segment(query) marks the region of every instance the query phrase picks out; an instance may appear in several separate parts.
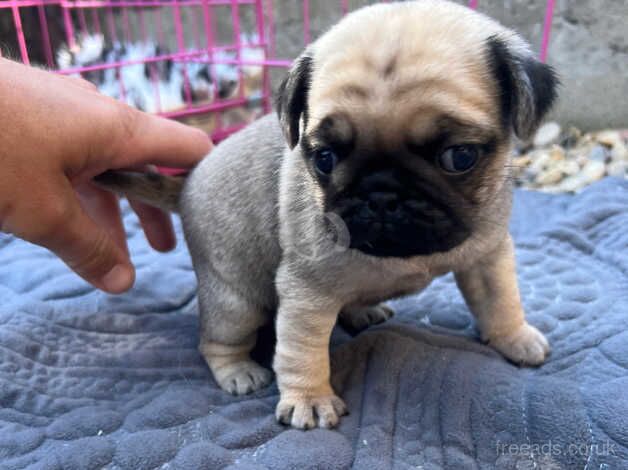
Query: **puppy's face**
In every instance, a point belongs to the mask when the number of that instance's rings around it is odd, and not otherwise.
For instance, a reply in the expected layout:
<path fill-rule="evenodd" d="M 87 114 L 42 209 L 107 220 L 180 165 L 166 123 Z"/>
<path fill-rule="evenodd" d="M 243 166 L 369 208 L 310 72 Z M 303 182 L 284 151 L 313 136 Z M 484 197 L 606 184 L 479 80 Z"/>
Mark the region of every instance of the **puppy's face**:
<path fill-rule="evenodd" d="M 297 148 L 326 212 L 334 212 L 344 220 L 350 233 L 351 247 L 373 256 L 404 257 L 448 252 L 487 225 L 503 226 L 508 213 L 508 164 L 512 133 L 525 138 L 534 130 L 554 99 L 556 81 L 550 68 L 536 61 L 521 38 L 480 14 L 448 2 L 428 0 L 367 7 L 347 17 L 313 45 L 296 63 L 283 87 L 278 110 L 289 144 Z"/>

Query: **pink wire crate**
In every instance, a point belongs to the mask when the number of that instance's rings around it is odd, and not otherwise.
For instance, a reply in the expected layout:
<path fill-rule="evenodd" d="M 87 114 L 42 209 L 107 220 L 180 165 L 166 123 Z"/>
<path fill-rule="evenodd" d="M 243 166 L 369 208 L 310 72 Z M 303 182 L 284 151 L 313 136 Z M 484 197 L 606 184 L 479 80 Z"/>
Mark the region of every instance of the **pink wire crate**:
<path fill-rule="evenodd" d="M 13 54 L 19 56 L 24 63 L 43 65 L 64 75 L 78 75 L 93 82 L 104 93 L 145 111 L 179 119 L 207 130 L 215 140 L 219 140 L 272 109 L 270 68 L 290 66 L 291 58 L 277 58 L 276 37 L 282 32 L 276 30 L 274 6 L 281 5 L 281 1 L 263 0 L 0 0 L 0 17 L 10 15 L 12 21 L 0 23 L 5 30 L 8 23 L 14 30 L 4 34 L 0 41 L 7 42 L 7 35 L 12 36 Z M 545 14 L 540 59 L 546 61 L 555 0 L 548 0 Z M 312 40 L 311 0 L 302 0 L 300 6 L 303 29 L 303 46 Z M 328 3 L 341 14 L 346 14 L 350 9 L 349 0 L 338 0 L 339 4 Z M 469 0 L 469 7 L 478 8 L 478 0 Z"/>

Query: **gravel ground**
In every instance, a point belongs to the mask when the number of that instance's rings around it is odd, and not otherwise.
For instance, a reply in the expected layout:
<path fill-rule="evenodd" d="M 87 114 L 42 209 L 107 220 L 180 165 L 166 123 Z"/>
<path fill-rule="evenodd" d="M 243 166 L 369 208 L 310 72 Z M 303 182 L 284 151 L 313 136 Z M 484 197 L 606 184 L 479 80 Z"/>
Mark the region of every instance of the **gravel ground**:
<path fill-rule="evenodd" d="M 513 161 L 513 173 L 517 186 L 549 192 L 576 192 L 606 176 L 628 177 L 628 130 L 608 130 L 586 133 L 572 127 L 564 129 L 556 122 L 548 122 L 542 126 L 529 144 L 518 146 Z"/>

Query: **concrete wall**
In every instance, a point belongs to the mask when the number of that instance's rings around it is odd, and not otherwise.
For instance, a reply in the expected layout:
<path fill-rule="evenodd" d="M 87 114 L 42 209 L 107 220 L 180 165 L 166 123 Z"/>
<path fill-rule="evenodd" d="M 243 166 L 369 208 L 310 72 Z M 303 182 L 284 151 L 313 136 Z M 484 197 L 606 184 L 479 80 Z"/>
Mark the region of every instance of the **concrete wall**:
<path fill-rule="evenodd" d="M 556 4 L 548 62 L 557 69 L 563 84 L 560 94 L 560 100 L 552 117 L 564 124 L 574 125 L 583 129 L 596 129 L 610 127 L 628 128 L 628 0 L 558 0 Z M 540 49 L 543 22 L 546 0 L 479 0 L 479 10 L 494 17 L 504 24 L 514 28 L 530 41 L 535 51 Z M 277 44 L 279 56 L 294 57 L 302 49 L 302 2 L 294 0 L 275 0 L 275 18 L 277 25 Z M 311 0 L 312 28 L 314 38 L 340 17 L 339 0 Z M 351 9 L 373 2 L 361 0 L 350 0 Z M 468 3 L 461 0 L 457 3 Z"/>

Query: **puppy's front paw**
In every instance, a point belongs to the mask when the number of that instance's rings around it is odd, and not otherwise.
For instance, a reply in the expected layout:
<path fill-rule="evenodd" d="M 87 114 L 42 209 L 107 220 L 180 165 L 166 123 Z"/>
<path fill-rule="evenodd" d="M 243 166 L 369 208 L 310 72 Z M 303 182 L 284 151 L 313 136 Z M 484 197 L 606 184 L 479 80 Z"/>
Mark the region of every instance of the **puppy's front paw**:
<path fill-rule="evenodd" d="M 513 333 L 494 338 L 489 338 L 489 344 L 492 346 L 508 359 L 517 364 L 534 366 L 542 364 L 550 352 L 550 347 L 548 342 L 544 335 L 537 329 L 525 322 L 520 328 Z"/>
<path fill-rule="evenodd" d="M 384 322 L 391 318 L 394 314 L 394 311 L 389 307 L 383 304 L 359 308 L 343 310 L 340 314 L 339 321 L 342 326 L 349 331 L 358 332 L 362 331 L 373 325 L 379 324 Z"/>
<path fill-rule="evenodd" d="M 302 393 L 282 393 L 281 398 L 276 409 L 276 418 L 278 422 L 289 425 L 301 429 L 310 429 L 317 426 L 323 428 L 332 428 L 337 425 L 341 416 L 347 414 L 347 409 L 344 401 L 334 394 L 312 397 Z"/>

